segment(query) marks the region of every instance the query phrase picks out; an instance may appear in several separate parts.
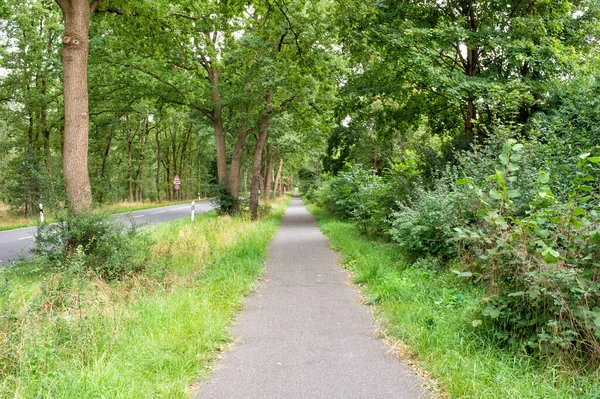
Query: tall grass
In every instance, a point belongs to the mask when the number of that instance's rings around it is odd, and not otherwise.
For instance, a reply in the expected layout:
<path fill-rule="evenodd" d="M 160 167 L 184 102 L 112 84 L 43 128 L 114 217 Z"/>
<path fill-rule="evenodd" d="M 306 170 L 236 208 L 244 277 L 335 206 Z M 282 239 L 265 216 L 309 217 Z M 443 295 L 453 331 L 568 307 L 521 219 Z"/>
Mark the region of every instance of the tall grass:
<path fill-rule="evenodd" d="M 34 262 L 3 271 L 0 276 L 0 398 L 185 398 L 190 396 L 196 381 L 206 375 L 210 360 L 231 341 L 228 329 L 232 316 L 242 307 L 243 299 L 262 272 L 268 244 L 279 225 L 283 212 L 289 201 L 278 202 L 271 216 L 255 223 L 240 218 L 218 217 L 212 213 L 199 216 L 193 225 L 186 219 L 157 226 L 153 232 L 152 263 L 145 272 L 120 281 L 108 282 L 81 274 L 53 273 L 37 269 Z"/>
<path fill-rule="evenodd" d="M 433 379 L 435 387 L 446 396 L 454 398 L 501 398 L 530 399 L 549 398 L 563 399 L 568 398 L 600 398 L 600 372 L 578 372 L 555 363 L 538 361 L 499 347 L 484 332 L 472 327 L 470 314 L 474 304 L 480 301 L 484 293 L 476 287 L 466 287 L 447 272 L 438 271 L 433 261 L 421 260 L 421 264 L 415 267 L 403 257 L 396 246 L 365 237 L 350 223 L 337 220 L 316 206 L 309 206 L 323 232 L 330 237 L 332 247 L 340 251 L 343 255 L 342 264 L 353 273 L 354 282 L 362 287 L 367 302 L 374 305 L 375 313 L 382 323 L 382 332 L 399 352 Z"/>

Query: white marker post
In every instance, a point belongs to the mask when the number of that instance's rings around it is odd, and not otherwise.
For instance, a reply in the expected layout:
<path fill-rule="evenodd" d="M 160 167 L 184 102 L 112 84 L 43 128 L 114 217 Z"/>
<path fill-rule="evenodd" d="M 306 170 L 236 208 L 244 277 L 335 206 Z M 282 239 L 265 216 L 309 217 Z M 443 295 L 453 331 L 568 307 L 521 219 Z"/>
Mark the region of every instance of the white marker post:
<path fill-rule="evenodd" d="M 39 203 L 40 217 L 41 224 L 42 223 L 44 223 L 44 219 L 43 204 L 41 203 Z"/>
<path fill-rule="evenodd" d="M 192 201 L 191 208 L 191 222 L 194 222 L 195 210 L 195 201 Z"/>

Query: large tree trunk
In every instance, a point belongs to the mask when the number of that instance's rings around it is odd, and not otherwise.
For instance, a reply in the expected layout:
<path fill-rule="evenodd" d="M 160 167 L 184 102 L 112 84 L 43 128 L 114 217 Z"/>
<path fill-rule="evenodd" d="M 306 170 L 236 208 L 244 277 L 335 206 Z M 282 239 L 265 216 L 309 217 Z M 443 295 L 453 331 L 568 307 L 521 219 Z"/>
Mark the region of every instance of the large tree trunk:
<path fill-rule="evenodd" d="M 64 130 L 63 165 L 64 178 L 69 210 L 73 215 L 91 209 L 92 196 L 88 168 L 88 137 L 89 119 L 87 77 L 88 47 L 89 24 L 91 14 L 97 6 L 100 1 L 78 0 L 56 0 L 63 13 L 65 27 L 61 57 L 63 66 Z"/>
<path fill-rule="evenodd" d="M 254 154 L 252 175 L 251 182 L 250 207 L 251 219 L 256 220 L 258 216 L 258 212 L 259 196 L 258 192 L 260 183 L 260 169 L 262 160 L 263 150 L 268 134 L 268 128 L 270 117 L 270 111 L 273 95 L 273 91 L 272 89 L 268 91 L 265 102 L 266 105 L 265 110 L 265 114 L 262 118 L 260 125 L 258 138 L 256 144 Z"/>
<path fill-rule="evenodd" d="M 280 157 L 278 169 L 276 174 L 274 183 L 273 188 L 273 190 L 276 197 L 277 195 L 277 191 L 279 188 L 279 193 L 281 193 L 281 191 L 278 186 L 280 181 L 283 163 L 283 159 L 281 158 Z"/>

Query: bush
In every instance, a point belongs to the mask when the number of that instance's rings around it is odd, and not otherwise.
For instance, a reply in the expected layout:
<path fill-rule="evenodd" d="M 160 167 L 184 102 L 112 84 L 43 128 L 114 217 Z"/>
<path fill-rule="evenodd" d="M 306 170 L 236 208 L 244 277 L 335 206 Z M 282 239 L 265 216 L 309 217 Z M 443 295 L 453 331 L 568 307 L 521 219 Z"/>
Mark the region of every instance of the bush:
<path fill-rule="evenodd" d="M 415 259 L 427 255 L 439 257 L 446 260 L 456 255 L 457 251 L 455 239 L 456 233 L 455 228 L 472 223 L 475 219 L 475 211 L 478 204 L 470 194 L 460 190 L 450 190 L 443 184 L 438 184 L 436 190 L 428 191 L 421 189 L 416 190 L 416 199 L 405 205 L 399 203 L 399 210 L 391 214 L 392 226 L 390 233 L 392 238 L 405 253 Z"/>
<path fill-rule="evenodd" d="M 242 200 L 244 199 L 237 198 L 231 195 L 227 189 L 221 186 L 216 186 L 214 190 L 215 192 L 215 197 L 210 201 L 215 207 L 219 215 L 232 215 L 240 212 L 240 210 L 248 206 L 248 199 Z"/>
<path fill-rule="evenodd" d="M 115 279 L 124 277 L 140 271 L 145 268 L 150 256 L 148 250 L 151 243 L 148 233 L 139 230 L 132 220 L 130 228 L 104 214 L 83 213 L 76 216 L 61 217 L 57 223 L 38 225 L 35 237 L 36 245 L 33 252 L 53 268 L 65 270 L 70 268 L 70 262 L 78 253 L 77 260 L 84 265 L 84 269 L 106 279 Z"/>
<path fill-rule="evenodd" d="M 387 219 L 391 210 L 389 205 L 394 203 L 392 189 L 382 178 L 358 166 L 354 166 L 342 172 L 337 176 L 322 183 L 320 187 L 311 191 L 308 197 L 318 204 L 325 207 L 333 214 L 343 219 L 355 221 L 362 233 L 377 235 L 383 235 L 389 226 Z"/>
<path fill-rule="evenodd" d="M 494 174 L 489 176 L 490 190 L 485 192 L 472 184 L 468 178 L 458 182 L 470 188 L 484 206 L 478 214 L 481 218 L 479 225 L 466 228 L 457 228 L 458 239 L 467 244 L 479 261 L 472 266 L 477 276 L 489 287 L 489 299 L 482 306 L 481 318 L 474 321 L 474 326 L 484 322 L 496 327 L 497 337 L 507 341 L 526 343 L 530 351 L 540 356 L 563 354 L 572 359 L 578 354 L 581 360 L 600 361 L 600 232 L 599 196 L 596 191 L 599 157 L 590 157 L 588 153 L 581 155 L 579 163 L 572 174 L 575 178 L 570 187 L 568 197 L 563 201 L 553 193 L 550 173 L 540 171 L 532 188 L 535 193 L 524 213 L 516 210 L 516 201 L 522 197 L 516 175 L 523 164 L 521 154 L 525 147 L 510 139 L 504 143 Z"/>

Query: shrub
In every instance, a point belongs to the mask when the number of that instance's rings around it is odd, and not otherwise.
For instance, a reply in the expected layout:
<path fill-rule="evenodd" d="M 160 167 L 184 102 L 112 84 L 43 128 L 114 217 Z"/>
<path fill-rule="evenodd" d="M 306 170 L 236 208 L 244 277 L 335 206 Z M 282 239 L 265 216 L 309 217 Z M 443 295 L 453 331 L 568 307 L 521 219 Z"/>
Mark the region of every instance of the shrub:
<path fill-rule="evenodd" d="M 354 166 L 342 172 L 337 176 L 321 184 L 319 188 L 313 191 L 309 196 L 318 204 L 323 206 L 336 216 L 356 222 L 361 232 L 368 234 L 383 235 L 389 227 L 387 218 L 392 210 L 390 204 L 394 205 L 394 194 L 391 190 L 391 186 L 384 181 L 382 177 L 374 175 L 371 171 L 367 171 L 359 166 Z"/>
<path fill-rule="evenodd" d="M 463 190 L 450 190 L 443 184 L 438 184 L 436 190 L 428 191 L 421 189 L 416 190 L 416 198 L 408 204 L 399 204 L 399 210 L 391 214 L 392 226 L 390 233 L 392 238 L 405 253 L 415 259 L 427 255 L 439 257 L 446 260 L 456 255 L 455 228 L 461 226 L 468 225 L 474 221 L 477 204 L 473 196 Z"/>
<path fill-rule="evenodd" d="M 140 229 L 130 220 L 130 228 L 104 214 L 83 213 L 75 216 L 60 217 L 58 223 L 38 225 L 35 238 L 36 244 L 33 252 L 53 268 L 65 270 L 70 268 L 70 261 L 76 253 L 80 253 L 79 261 L 85 265 L 85 270 L 96 274 L 105 279 L 117 279 L 141 271 L 149 260 L 149 253 L 150 239 L 148 234 Z"/>
<path fill-rule="evenodd" d="M 456 229 L 460 240 L 467 243 L 479 259 L 475 272 L 489 287 L 489 298 L 482 306 L 482 320 L 474 320 L 474 326 L 484 321 L 496 327 L 497 337 L 509 341 L 524 340 L 531 351 L 540 356 L 567 353 L 571 359 L 577 354 L 583 359 L 600 360 L 600 242 L 598 194 L 592 185 L 597 186 L 599 157 L 581 156 L 566 200 L 558 199 L 551 189 L 551 174 L 539 171 L 533 188 L 536 194 L 530 201 L 524 214 L 515 211 L 515 202 L 522 196 L 515 176 L 522 165 L 523 146 L 510 139 L 504 143 L 494 174 L 489 176 L 490 188 L 487 192 L 475 186 L 467 178 L 457 182 L 468 187 L 478 196 L 483 208 L 478 214 L 482 222 L 477 226 Z"/>
<path fill-rule="evenodd" d="M 244 201 L 231 195 L 227 189 L 221 186 L 215 186 L 215 197 L 211 201 L 215 207 L 219 215 L 231 215 L 239 212 L 244 206 Z"/>

